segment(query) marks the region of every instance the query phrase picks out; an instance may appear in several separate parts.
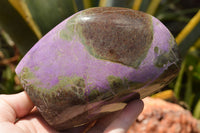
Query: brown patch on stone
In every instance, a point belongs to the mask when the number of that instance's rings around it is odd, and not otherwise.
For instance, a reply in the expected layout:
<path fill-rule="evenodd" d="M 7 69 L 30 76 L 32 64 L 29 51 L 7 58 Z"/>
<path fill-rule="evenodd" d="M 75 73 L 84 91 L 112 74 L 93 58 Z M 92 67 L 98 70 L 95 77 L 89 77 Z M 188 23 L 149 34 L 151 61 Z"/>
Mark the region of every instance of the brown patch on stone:
<path fill-rule="evenodd" d="M 120 63 L 137 68 L 146 56 L 149 49 L 151 45 L 153 38 L 152 23 L 151 16 L 141 12 L 132 10 L 131 9 L 111 7 L 102 7 L 98 8 L 92 8 L 88 10 L 83 11 L 77 18 L 77 28 L 79 35 L 87 49 L 92 55 L 98 58 Z"/>

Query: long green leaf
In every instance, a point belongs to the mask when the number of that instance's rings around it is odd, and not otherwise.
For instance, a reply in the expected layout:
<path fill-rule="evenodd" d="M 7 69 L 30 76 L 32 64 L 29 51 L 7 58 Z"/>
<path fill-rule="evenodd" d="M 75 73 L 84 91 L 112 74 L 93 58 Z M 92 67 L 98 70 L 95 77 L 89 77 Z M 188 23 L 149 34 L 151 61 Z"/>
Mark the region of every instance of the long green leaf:
<path fill-rule="evenodd" d="M 147 9 L 150 2 L 150 0 L 142 0 L 142 2 L 140 6 L 140 9 L 138 10 L 145 12 L 146 12 Z"/>
<path fill-rule="evenodd" d="M 76 3 L 77 10 L 80 11 L 84 9 L 84 5 L 83 0 L 74 0 L 74 3 Z"/>
<path fill-rule="evenodd" d="M 184 100 L 189 106 L 190 108 L 192 105 L 192 103 L 194 99 L 195 94 L 194 96 L 193 92 L 192 87 L 193 89 L 192 85 L 193 77 L 192 78 L 192 73 L 193 72 L 189 71 L 187 73 L 187 80 L 185 93 Z"/>
<path fill-rule="evenodd" d="M 78 11 L 93 7 L 98 7 L 99 1 L 100 0 L 74 0 L 78 9 Z"/>
<path fill-rule="evenodd" d="M 179 47 L 181 55 L 184 56 L 192 45 L 194 45 L 194 44 L 200 37 L 200 21 L 199 24 L 188 34 L 180 44 Z"/>
<path fill-rule="evenodd" d="M 183 77 L 183 75 L 185 70 L 186 64 L 186 60 L 184 60 L 181 65 L 181 69 L 178 75 L 178 77 L 175 84 L 174 89 L 175 96 L 179 99 L 180 99 L 181 88 Z"/>
<path fill-rule="evenodd" d="M 8 0 L 10 3 L 19 13 L 28 24 L 29 26 L 34 32 L 38 38 L 39 40 L 42 36 L 41 31 L 39 29 L 37 25 L 34 21 L 30 12 L 25 2 L 23 1 L 25 0 Z"/>
<path fill-rule="evenodd" d="M 131 6 L 132 0 L 100 0 L 99 6 L 102 7 L 127 7 L 131 8 Z"/>
<path fill-rule="evenodd" d="M 179 45 L 180 52 L 183 57 L 187 52 L 190 47 L 200 38 L 200 9 L 196 14 L 185 27 L 179 34 L 176 38 L 176 40 Z"/>
<path fill-rule="evenodd" d="M 135 10 L 139 10 L 142 3 L 142 0 L 134 0 L 132 5 L 132 9 Z"/>
<path fill-rule="evenodd" d="M 200 117 L 200 99 L 199 99 L 194 109 L 193 113 L 194 117 L 196 117 L 198 120 Z"/>
<path fill-rule="evenodd" d="M 146 12 L 152 15 L 154 15 L 161 1 L 162 0 L 151 0 L 151 1 L 148 7 Z"/>
<path fill-rule="evenodd" d="M 98 7 L 99 3 L 100 0 L 90 0 L 91 2 L 91 6 L 94 7 Z"/>
<path fill-rule="evenodd" d="M 38 40 L 37 36 L 34 33 L 30 28 L 28 25 L 19 13 L 12 7 L 8 1 L 9 0 L 0 0 L 0 25 L 10 36 L 16 44 L 18 47 L 21 53 L 21 54 L 25 54 Z"/>
<path fill-rule="evenodd" d="M 43 35 L 45 34 L 49 31 L 59 23 L 68 17 L 75 13 L 74 3 L 73 0 L 25 0 L 25 2 L 27 5 L 33 18 L 39 27 Z"/>

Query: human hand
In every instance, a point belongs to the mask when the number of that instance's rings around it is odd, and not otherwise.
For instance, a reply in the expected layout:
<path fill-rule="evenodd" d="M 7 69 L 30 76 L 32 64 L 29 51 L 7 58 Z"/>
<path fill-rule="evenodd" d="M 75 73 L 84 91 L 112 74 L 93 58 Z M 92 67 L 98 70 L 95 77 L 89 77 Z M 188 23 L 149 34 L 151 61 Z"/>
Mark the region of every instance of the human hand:
<path fill-rule="evenodd" d="M 0 131 L 3 133 L 9 133 L 14 131 L 16 133 L 57 133 L 59 132 L 53 129 L 53 128 L 49 126 L 41 116 L 32 102 L 26 93 L 27 92 L 21 92 L 21 93 L 10 95 L 0 95 Z M 123 111 L 119 111 L 111 114 L 97 121 L 95 125 L 91 128 L 89 129 L 88 133 L 94 133 L 92 132 L 99 133 L 97 132 L 102 133 L 102 132 L 107 133 L 125 133 L 136 119 L 137 117 L 141 112 L 143 108 L 143 102 L 140 100 L 135 100 L 131 102 L 130 102 Z M 69 131 L 65 131 L 62 133 L 71 133 L 84 132 L 88 125 L 87 125 L 80 127 L 67 130 Z"/>

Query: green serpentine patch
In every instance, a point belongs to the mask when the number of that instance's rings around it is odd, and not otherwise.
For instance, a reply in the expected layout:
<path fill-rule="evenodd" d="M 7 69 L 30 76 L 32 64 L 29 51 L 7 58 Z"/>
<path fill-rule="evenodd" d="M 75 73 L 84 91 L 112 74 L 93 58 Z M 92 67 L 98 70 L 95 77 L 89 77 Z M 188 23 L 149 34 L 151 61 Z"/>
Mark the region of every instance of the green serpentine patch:
<path fill-rule="evenodd" d="M 25 67 L 20 74 L 20 78 L 22 82 L 22 84 L 27 87 L 25 88 L 27 92 L 27 93 L 37 101 L 37 99 L 43 99 L 49 102 L 57 104 L 60 104 L 66 101 L 70 102 L 72 104 L 78 104 L 82 103 L 83 104 L 85 103 L 87 99 L 90 100 L 95 101 L 100 99 L 101 100 L 105 100 L 111 96 L 111 98 L 117 94 L 121 95 L 122 94 L 126 92 L 131 90 L 130 88 L 138 89 L 139 88 L 145 85 L 143 84 L 145 83 L 134 82 L 128 81 L 126 78 L 122 79 L 118 77 L 112 75 L 107 77 L 107 80 L 110 86 L 109 91 L 104 91 L 100 88 L 90 89 L 89 93 L 86 96 L 85 81 L 82 77 L 75 76 L 71 77 L 67 77 L 63 76 L 59 77 L 59 82 L 51 88 L 50 89 L 44 88 L 39 88 L 39 87 L 42 83 L 36 77 L 33 72 L 31 72 L 29 68 Z"/>

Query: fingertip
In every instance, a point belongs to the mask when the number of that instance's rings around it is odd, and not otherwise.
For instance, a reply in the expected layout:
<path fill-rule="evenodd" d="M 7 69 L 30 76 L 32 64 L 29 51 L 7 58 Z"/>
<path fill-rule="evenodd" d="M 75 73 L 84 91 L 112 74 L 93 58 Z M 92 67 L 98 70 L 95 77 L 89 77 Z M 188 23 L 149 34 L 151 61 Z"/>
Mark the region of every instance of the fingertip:
<path fill-rule="evenodd" d="M 128 103 L 128 104 L 118 117 L 118 118 L 115 119 L 106 129 L 104 133 L 126 133 L 126 132 L 133 123 L 137 118 L 142 111 L 144 107 L 144 104 L 142 100 L 135 100 Z"/>
<path fill-rule="evenodd" d="M 141 99 L 137 99 L 137 100 L 132 101 L 128 104 L 126 108 L 130 108 L 127 110 L 136 110 L 134 112 L 138 114 L 140 114 L 142 111 L 144 107 L 144 103 Z M 137 108 L 136 109 L 136 107 L 137 107 Z"/>
<path fill-rule="evenodd" d="M 17 96 L 14 98 L 18 100 L 15 102 L 19 104 L 14 104 L 17 106 L 15 106 L 17 114 L 17 117 L 22 117 L 29 113 L 32 109 L 33 109 L 34 105 L 32 101 L 28 95 L 25 91 L 21 92 L 15 95 Z"/>
<path fill-rule="evenodd" d="M 31 111 L 34 106 L 34 105 L 29 97 L 25 91 L 19 93 L 10 95 L 0 95 L 0 101 L 1 99 L 0 108 L 1 108 L 0 112 L 0 116 L 6 120 L 11 121 L 9 122 L 14 122 L 16 118 L 18 118 L 22 117 L 26 115 Z"/>

